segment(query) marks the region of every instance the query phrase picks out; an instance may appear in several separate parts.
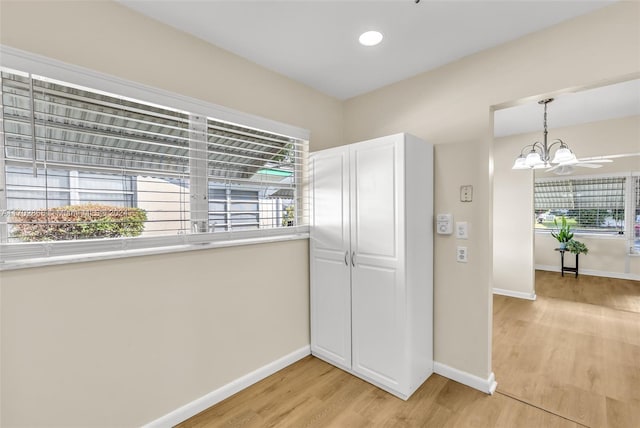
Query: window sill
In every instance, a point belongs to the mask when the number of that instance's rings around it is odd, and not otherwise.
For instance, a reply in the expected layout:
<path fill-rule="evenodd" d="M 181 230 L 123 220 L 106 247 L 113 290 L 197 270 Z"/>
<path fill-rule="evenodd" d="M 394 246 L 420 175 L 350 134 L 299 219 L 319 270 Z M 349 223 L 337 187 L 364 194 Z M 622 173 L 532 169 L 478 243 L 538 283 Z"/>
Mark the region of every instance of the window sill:
<path fill-rule="evenodd" d="M 595 233 L 593 232 L 574 232 L 574 237 L 588 238 L 593 239 L 623 239 L 621 240 L 627 239 L 627 236 L 623 234 L 619 234 L 612 232 Z M 550 231 L 548 229 L 544 230 L 535 229 L 535 235 L 547 235 L 551 237 Z"/>
<path fill-rule="evenodd" d="M 301 226 L 290 232 L 284 233 L 271 233 L 265 236 L 258 236 L 254 233 L 235 232 L 233 239 L 226 236 L 219 238 L 215 235 L 210 239 L 195 243 L 171 245 L 159 247 L 97 252 L 86 254 L 76 254 L 7 261 L 0 262 L 0 272 L 5 271 L 29 268 L 84 262 L 107 260 L 132 257 L 194 251 L 230 247 L 307 239 L 309 238 L 309 226 Z"/>

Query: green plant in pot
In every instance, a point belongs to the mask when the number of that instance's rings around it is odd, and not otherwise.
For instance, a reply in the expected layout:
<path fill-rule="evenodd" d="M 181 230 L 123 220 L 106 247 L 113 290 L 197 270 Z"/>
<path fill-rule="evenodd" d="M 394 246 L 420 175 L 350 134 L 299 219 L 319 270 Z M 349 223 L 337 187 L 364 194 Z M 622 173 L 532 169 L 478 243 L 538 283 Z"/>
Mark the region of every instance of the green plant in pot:
<path fill-rule="evenodd" d="M 565 248 L 569 251 L 574 254 L 586 254 L 588 253 L 588 249 L 585 244 L 579 241 L 571 239 L 567 244 Z"/>
<path fill-rule="evenodd" d="M 559 248 L 563 250 L 567 248 L 567 243 L 571 241 L 574 235 L 571 231 L 566 219 L 564 215 L 561 218 L 561 223 L 559 227 L 558 224 L 557 219 L 554 219 L 554 223 L 558 231 L 552 231 L 551 235 L 557 239 L 559 243 Z"/>

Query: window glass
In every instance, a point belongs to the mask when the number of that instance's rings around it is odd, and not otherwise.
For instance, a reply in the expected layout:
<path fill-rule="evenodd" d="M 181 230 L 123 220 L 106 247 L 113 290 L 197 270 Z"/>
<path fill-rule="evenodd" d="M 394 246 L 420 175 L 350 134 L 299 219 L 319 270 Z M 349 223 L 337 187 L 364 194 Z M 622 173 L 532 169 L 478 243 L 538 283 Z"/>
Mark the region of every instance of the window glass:
<path fill-rule="evenodd" d="M 209 192 L 209 223 L 210 231 L 218 232 L 220 231 L 243 230 L 258 229 L 260 226 L 259 203 L 259 191 L 220 188 L 210 187 Z"/>
<path fill-rule="evenodd" d="M 536 181 L 534 192 L 534 205 L 536 224 L 536 229 L 554 229 L 556 220 L 565 215 L 569 224 L 575 231 L 588 232 L 623 234 L 625 227 L 625 177 L 605 177 L 603 178 L 567 179 Z"/>
<path fill-rule="evenodd" d="M 0 167 L 7 189 L 0 203 L 0 245 L 5 245 L 2 257 L 12 257 L 9 245 L 17 243 L 114 238 L 176 237 L 175 244 L 186 242 L 179 237 L 195 234 L 281 228 L 302 224 L 303 198 L 299 186 L 302 180 L 307 141 L 195 114 L 164 106 L 54 80 L 3 69 L 1 74 L 2 104 L 1 114 L 4 147 Z M 34 254 L 55 254 L 56 247 L 36 248 Z M 28 247 L 21 247 L 20 255 L 28 254 Z M 156 241 L 166 245 L 173 241 Z"/>

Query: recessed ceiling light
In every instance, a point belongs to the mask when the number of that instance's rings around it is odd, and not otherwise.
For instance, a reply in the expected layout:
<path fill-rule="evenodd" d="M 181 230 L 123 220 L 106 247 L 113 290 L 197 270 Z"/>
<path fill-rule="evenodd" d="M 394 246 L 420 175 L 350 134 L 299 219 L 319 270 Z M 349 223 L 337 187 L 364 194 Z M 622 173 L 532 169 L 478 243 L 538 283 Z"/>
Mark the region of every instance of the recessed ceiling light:
<path fill-rule="evenodd" d="M 383 37 L 382 33 L 375 31 L 368 31 L 360 35 L 359 40 L 360 43 L 365 46 L 374 46 L 378 44 L 382 41 Z"/>

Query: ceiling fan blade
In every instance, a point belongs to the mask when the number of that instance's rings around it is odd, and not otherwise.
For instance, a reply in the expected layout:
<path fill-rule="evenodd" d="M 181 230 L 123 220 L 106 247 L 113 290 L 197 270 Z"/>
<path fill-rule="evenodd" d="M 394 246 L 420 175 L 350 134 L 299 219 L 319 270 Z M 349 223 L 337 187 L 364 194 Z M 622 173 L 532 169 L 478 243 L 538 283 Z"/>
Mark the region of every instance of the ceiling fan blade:
<path fill-rule="evenodd" d="M 551 167 L 545 170 L 547 172 L 553 172 L 557 175 L 567 175 L 573 173 L 573 166 L 588 168 L 600 168 L 603 166 L 602 163 L 610 163 L 614 161 L 610 159 L 588 159 L 583 160 L 578 160 L 570 163 L 558 164 Z"/>
<path fill-rule="evenodd" d="M 547 170 L 548 171 L 552 171 L 557 175 L 568 175 L 572 173 L 573 171 L 573 166 L 571 165 L 557 165 Z"/>
<path fill-rule="evenodd" d="M 573 165 L 575 166 L 587 168 L 600 168 L 603 166 L 599 164 L 589 163 L 584 163 L 580 162 Z"/>

